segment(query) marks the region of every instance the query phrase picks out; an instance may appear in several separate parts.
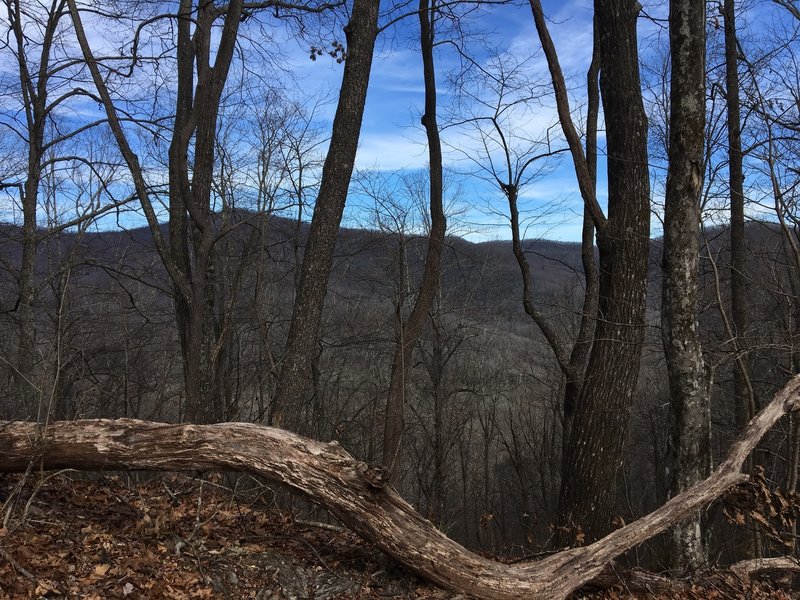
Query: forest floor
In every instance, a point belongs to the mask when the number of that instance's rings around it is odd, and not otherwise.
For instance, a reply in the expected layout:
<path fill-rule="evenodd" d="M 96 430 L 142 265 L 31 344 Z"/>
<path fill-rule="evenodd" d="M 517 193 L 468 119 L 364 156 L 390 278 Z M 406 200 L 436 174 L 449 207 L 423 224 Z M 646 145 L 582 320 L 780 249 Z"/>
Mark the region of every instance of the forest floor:
<path fill-rule="evenodd" d="M 275 492 L 247 478 L 238 478 L 234 493 L 224 478 L 155 477 L 143 482 L 124 476 L 87 477 L 71 471 L 57 474 L 20 476 L 0 475 L 0 598 L 169 599 L 211 598 L 268 600 L 289 599 L 374 599 L 395 598 L 448 599 L 461 598 L 422 581 L 353 534 L 334 525 L 291 517 L 291 507 L 276 508 Z M 763 582 L 745 588 L 731 575 L 719 570 L 690 582 L 689 591 L 676 595 L 632 594 L 621 584 L 608 590 L 579 592 L 574 598 L 613 600 L 622 598 L 775 599 L 800 598 L 800 592 Z"/>

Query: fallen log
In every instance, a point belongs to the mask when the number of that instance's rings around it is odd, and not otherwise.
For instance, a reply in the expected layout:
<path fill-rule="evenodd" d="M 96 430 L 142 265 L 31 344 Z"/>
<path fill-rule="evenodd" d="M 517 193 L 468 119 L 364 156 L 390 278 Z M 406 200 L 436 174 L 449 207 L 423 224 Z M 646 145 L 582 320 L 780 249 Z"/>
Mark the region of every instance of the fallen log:
<path fill-rule="evenodd" d="M 776 574 L 785 573 L 783 574 L 791 573 L 795 574 L 800 573 L 800 561 L 794 557 L 783 556 L 785 557 L 763 558 L 758 558 L 741 561 L 730 566 L 728 569 L 746 585 L 750 584 L 752 578 L 768 573 Z"/>
<path fill-rule="evenodd" d="M 128 419 L 56 422 L 45 425 L 26 422 L 0 422 L 0 472 L 22 472 L 32 463 L 43 469 L 191 471 L 221 469 L 252 473 L 282 483 L 328 510 L 356 533 L 426 579 L 451 590 L 487 599 L 560 599 L 599 576 L 613 558 L 670 527 L 720 496 L 728 489 L 747 480 L 741 465 L 761 438 L 785 412 L 800 410 L 800 376 L 794 377 L 750 423 L 741 437 L 733 444 L 726 460 L 705 480 L 673 498 L 657 510 L 586 547 L 566 550 L 532 563 L 506 565 L 476 555 L 450 539 L 421 516 L 388 485 L 382 472 L 354 459 L 335 442 L 322 443 L 279 429 L 247 423 L 226 423 L 213 425 L 167 424 Z"/>

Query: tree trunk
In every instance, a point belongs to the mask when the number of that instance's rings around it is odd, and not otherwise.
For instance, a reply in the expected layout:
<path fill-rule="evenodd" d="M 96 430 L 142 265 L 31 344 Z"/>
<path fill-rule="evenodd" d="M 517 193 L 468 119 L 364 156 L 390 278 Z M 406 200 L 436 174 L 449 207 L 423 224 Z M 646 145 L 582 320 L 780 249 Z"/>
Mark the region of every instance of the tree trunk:
<path fill-rule="evenodd" d="M 749 385 L 745 359 L 740 353 L 743 349 L 743 339 L 747 326 L 746 282 L 746 241 L 745 236 L 743 155 L 741 136 L 740 87 L 738 69 L 738 55 L 734 0 L 725 0 L 723 5 L 725 34 L 726 88 L 730 204 L 731 282 L 731 309 L 738 354 L 734 370 L 734 393 L 736 405 L 737 424 L 741 429 L 754 414 L 754 401 Z"/>
<path fill-rule="evenodd" d="M 610 530 L 614 513 L 617 473 L 621 465 L 632 400 L 637 383 L 644 332 L 650 225 L 647 126 L 640 86 L 636 25 L 640 4 L 634 0 L 595 0 L 595 10 L 600 46 L 600 80 L 607 135 L 608 171 L 608 218 L 598 229 L 597 237 L 600 259 L 598 322 L 583 387 L 575 409 L 570 440 L 566 447 L 559 511 L 559 525 L 566 530 L 581 531 L 587 541 L 599 538 Z"/>
<path fill-rule="evenodd" d="M 217 47 L 212 50 L 212 39 L 218 8 L 213 2 L 194 5 L 193 0 L 182 0 L 179 8 L 177 50 L 177 90 L 175 122 L 169 152 L 169 181 L 170 197 L 169 218 L 171 259 L 187 277 L 191 287 L 187 298 L 177 282 L 173 282 L 176 317 L 183 357 L 187 420 L 191 422 L 215 422 L 225 418 L 225 400 L 217 383 L 220 364 L 218 359 L 224 340 L 213 326 L 218 284 L 213 252 L 219 234 L 212 214 L 211 201 L 219 109 L 222 95 L 234 54 L 242 15 L 242 0 L 232 0 L 226 10 Z"/>
<path fill-rule="evenodd" d="M 21 97 L 24 105 L 27 140 L 27 161 L 24 185 L 19 186 L 23 216 L 22 235 L 22 248 L 18 281 L 18 298 L 16 310 L 16 320 L 18 333 L 17 346 L 17 363 L 14 371 L 15 391 L 23 402 L 21 413 L 30 417 L 37 415 L 37 403 L 41 398 L 34 383 L 34 367 L 36 362 L 35 329 L 33 306 L 35 299 L 35 267 L 38 242 L 37 211 L 42 173 L 42 162 L 44 154 L 45 130 L 52 106 L 48 106 L 49 74 L 52 48 L 64 7 L 64 2 L 53 3 L 48 11 L 37 67 L 33 69 L 27 57 L 29 51 L 25 31 L 25 20 L 18 0 L 6 4 L 19 76 Z"/>
<path fill-rule="evenodd" d="M 128 167 L 157 251 L 169 275 L 174 294 L 176 319 L 182 354 L 187 417 L 192 421 L 208 422 L 222 418 L 218 399 L 209 399 L 213 378 L 213 358 L 219 340 L 210 339 L 209 317 L 213 308 L 214 282 L 211 255 L 216 237 L 210 212 L 211 180 L 213 176 L 214 150 L 219 104 L 235 48 L 238 29 L 242 14 L 242 0 L 232 0 L 226 10 L 218 45 L 212 53 L 211 43 L 214 21 L 219 16 L 213 1 L 194 11 L 194 0 L 181 0 L 177 20 L 177 92 L 174 130 L 169 152 L 169 245 L 164 239 L 138 157 L 130 145 L 96 58 L 89 44 L 75 0 L 66 0 L 81 50 L 105 110 L 111 130 Z M 193 164 L 189 167 L 189 148 L 194 143 Z"/>
<path fill-rule="evenodd" d="M 411 366 L 412 354 L 439 289 L 442 253 L 446 229 L 446 219 L 443 207 L 443 179 L 442 152 L 437 120 L 437 102 L 435 68 L 433 52 L 436 13 L 436 0 L 420 0 L 418 14 L 420 23 L 425 95 L 425 108 L 421 119 L 426 131 L 429 154 L 429 207 L 431 221 L 423 275 L 414 306 L 407 322 L 400 325 L 400 333 L 393 361 L 386 409 L 383 452 L 383 464 L 391 470 L 393 482 L 399 481 L 399 459 L 404 422 L 405 391 Z"/>
<path fill-rule="evenodd" d="M 586 369 L 591 352 L 597 317 L 599 277 L 595 254 L 595 229 L 589 205 L 585 203 L 582 228 L 581 257 L 584 275 L 585 289 L 578 335 L 570 354 L 571 377 L 565 382 L 562 434 L 562 462 L 566 454 L 566 447 L 570 439 L 573 419 L 582 388 Z M 596 22 L 593 28 L 593 55 L 587 74 L 587 114 L 585 152 L 587 168 L 592 187 L 596 191 L 597 157 L 597 133 L 600 99 L 599 81 L 600 59 Z"/>
<path fill-rule="evenodd" d="M 730 208 L 731 284 L 731 314 L 734 335 L 733 346 L 735 354 L 733 370 L 733 393 L 736 430 L 740 431 L 756 412 L 755 400 L 748 372 L 745 335 L 748 325 L 746 257 L 747 253 L 745 231 L 743 154 L 741 137 L 740 82 L 738 70 L 739 53 L 736 29 L 735 0 L 723 0 L 723 16 L 725 40 L 726 90 Z M 749 558 L 761 556 L 760 541 L 757 531 L 751 529 L 743 554 Z M 749 471 L 753 470 L 753 462 L 751 458 L 748 462 Z"/>
<path fill-rule="evenodd" d="M 662 531 L 724 494 L 730 487 L 748 480 L 740 471 L 743 461 L 759 440 L 786 411 L 800 411 L 800 375 L 791 380 L 750 424 L 744 434 L 731 448 L 730 455 L 709 478 L 668 501 L 665 505 L 639 520 L 617 530 L 592 545 L 560 552 L 535 563 L 506 565 L 473 554 L 447 537 L 419 515 L 380 476 L 381 471 L 353 459 L 336 443 L 320 443 L 283 430 L 253 424 L 229 423 L 214 425 L 172 425 L 127 419 L 55 422 L 45 426 L 23 422 L 0 422 L 0 472 L 24 472 L 33 461 L 36 468 L 53 469 L 57 468 L 191 471 L 210 469 L 228 469 L 255 474 L 286 485 L 329 510 L 356 533 L 425 578 L 449 589 L 487 599 L 511 599 L 558 600 L 597 577 L 614 557 Z"/>
<path fill-rule="evenodd" d="M 379 0 L 355 0 L 350 20 L 345 28 L 347 52 L 341 88 L 328 153 L 324 163 L 320 188 L 310 227 L 309 236 L 303 260 L 278 389 L 272 406 L 272 422 L 280 426 L 288 416 L 287 424 L 291 425 L 291 415 L 285 415 L 290 402 L 303 402 L 310 382 L 310 367 L 319 351 L 319 334 L 334 250 L 352 173 L 360 132 L 372 62 L 379 10 Z"/>
<path fill-rule="evenodd" d="M 698 324 L 700 198 L 703 176 L 703 154 L 705 138 L 705 0 L 672 0 L 670 6 L 670 47 L 671 63 L 669 164 L 665 200 L 662 305 L 662 336 L 669 377 L 672 421 L 670 469 L 672 494 L 680 493 L 708 475 L 710 467 L 710 383 L 703 357 Z M 672 530 L 670 557 L 674 571 L 697 570 L 707 559 L 700 513 L 696 514 Z"/>

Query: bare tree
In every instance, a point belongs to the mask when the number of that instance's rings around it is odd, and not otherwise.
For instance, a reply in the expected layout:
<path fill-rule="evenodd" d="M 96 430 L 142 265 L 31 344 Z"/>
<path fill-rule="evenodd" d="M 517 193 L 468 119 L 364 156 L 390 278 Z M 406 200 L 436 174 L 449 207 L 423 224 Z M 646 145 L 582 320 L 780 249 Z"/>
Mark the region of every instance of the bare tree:
<path fill-rule="evenodd" d="M 740 80 L 738 70 L 739 51 L 736 30 L 735 0 L 725 0 L 723 4 L 723 15 L 725 38 L 726 91 L 729 159 L 728 163 L 730 200 L 731 244 L 731 310 L 738 357 L 734 371 L 734 393 L 738 410 L 737 425 L 740 427 L 750 419 L 755 410 L 755 403 L 745 360 L 745 338 L 747 330 L 747 289 L 745 219 L 745 205 L 740 95 Z"/>
<path fill-rule="evenodd" d="M 412 353 L 433 305 L 439 289 L 443 247 L 447 223 L 443 203 L 443 177 L 442 152 L 437 115 L 437 99 L 434 54 L 436 24 L 439 14 L 436 0 L 420 0 L 419 9 L 420 37 L 425 94 L 425 105 L 421 121 L 425 129 L 428 143 L 429 171 L 429 213 L 430 221 L 424 270 L 414 305 L 406 322 L 400 322 L 386 406 L 383 451 L 383 463 L 392 473 L 393 480 L 397 481 L 399 474 L 397 468 L 404 425 L 404 414 L 405 392 L 411 367 Z"/>
<path fill-rule="evenodd" d="M 177 84 L 174 118 L 168 155 L 169 190 L 169 241 L 163 236 L 140 161 L 122 125 L 123 121 L 101 70 L 101 65 L 87 39 L 81 15 L 75 0 L 67 0 L 74 27 L 83 56 L 108 118 L 108 122 L 132 177 L 135 189 L 159 254 L 172 282 L 176 316 L 183 359 L 186 400 L 186 418 L 191 421 L 206 422 L 224 418 L 227 409 L 223 392 L 225 336 L 230 332 L 224 327 L 213 327 L 216 296 L 215 253 L 217 242 L 228 232 L 219 228 L 213 211 L 212 200 L 220 105 L 235 53 L 240 23 L 253 10 L 279 6 L 280 2 L 250 3 L 238 0 L 222 5 L 181 0 L 176 15 L 161 15 L 144 21 L 142 27 L 160 19 L 174 19 L 176 23 L 175 55 Z M 289 9 L 309 12 L 324 12 L 334 5 L 322 3 L 318 5 L 292 5 Z M 135 64 L 140 33 L 138 29 L 133 46 Z"/>
<path fill-rule="evenodd" d="M 528 260 L 530 240 L 525 240 L 525 217 L 521 203 L 521 195 L 549 173 L 553 159 L 569 149 L 561 147 L 550 131 L 529 132 L 517 125 L 541 110 L 544 92 L 536 81 L 532 81 L 528 63 L 509 56 L 495 56 L 482 65 L 472 64 L 477 72 L 476 92 L 468 93 L 472 112 L 485 111 L 470 116 L 463 122 L 475 128 L 479 146 L 464 153 L 486 174 L 485 179 L 498 187 L 506 198 L 512 238 L 512 250 L 518 266 L 522 283 L 522 304 L 524 311 L 542 333 L 555 358 L 564 380 L 563 425 L 562 445 L 569 444 L 569 432 L 591 347 L 596 318 L 598 284 L 597 269 L 594 252 L 594 226 L 588 206 L 584 208 L 581 245 L 581 259 L 583 270 L 583 293 L 577 310 L 579 325 L 573 339 L 561 332 L 557 322 L 538 305 L 545 299 L 537 291 L 537 282 Z M 590 184 L 594 187 L 596 179 L 596 143 L 599 106 L 598 71 L 598 53 L 596 50 L 587 74 L 588 88 L 588 103 L 586 119 L 585 161 Z"/>
<path fill-rule="evenodd" d="M 48 169 L 52 172 L 79 167 L 84 170 L 95 171 L 98 185 L 108 191 L 108 180 L 102 180 L 103 163 L 98 157 L 97 164 L 75 148 L 75 143 L 85 147 L 103 119 L 88 120 L 77 124 L 63 117 L 79 107 L 81 101 L 92 97 L 81 85 L 71 59 L 59 52 L 64 35 L 65 0 L 36 3 L 27 3 L 16 0 L 4 0 L 7 17 L 8 36 L 2 46 L 3 55 L 13 60 L 19 78 L 14 83 L 16 90 L 4 89 L 2 94 L 19 107 L 19 112 L 9 111 L 2 116 L 2 127 L 24 143 L 25 163 L 17 173 L 8 173 L 15 181 L 0 181 L 0 188 L 18 191 L 22 211 L 21 254 L 17 276 L 17 300 L 14 308 L 18 345 L 14 373 L 19 400 L 33 401 L 37 397 L 34 367 L 36 362 L 34 306 L 37 286 L 35 268 L 38 245 L 48 236 L 89 221 L 125 201 L 99 202 L 100 196 L 91 197 L 89 205 L 77 204 L 70 218 L 41 227 L 42 181 Z M 103 157 L 107 161 L 113 161 L 114 157 Z"/>
<path fill-rule="evenodd" d="M 640 85 L 636 23 L 641 4 L 630 0 L 596 0 L 595 5 L 595 23 L 599 45 L 600 86 L 606 126 L 608 165 L 608 216 L 604 215 L 597 199 L 594 183 L 571 116 L 565 82 L 539 0 L 530 0 L 535 23 L 549 67 L 561 125 L 571 152 L 581 193 L 595 226 L 599 253 L 598 321 L 581 391 L 578 398 L 564 458 L 560 502 L 560 527 L 579 530 L 590 541 L 610 531 L 614 510 L 617 473 L 622 462 L 623 441 L 626 434 L 643 342 L 650 226 L 649 181 L 647 158 L 647 124 Z M 570 542 L 570 535 L 560 541 Z"/>
<path fill-rule="evenodd" d="M 345 29 L 347 45 L 347 55 L 331 138 L 302 263 L 286 350 L 283 356 L 279 386 L 273 404 L 272 423 L 291 426 L 291 416 L 287 414 L 287 408 L 304 400 L 312 364 L 319 353 L 319 332 L 332 262 L 333 251 L 342 217 L 355 159 L 377 32 L 379 0 L 355 0 L 349 22 Z"/>

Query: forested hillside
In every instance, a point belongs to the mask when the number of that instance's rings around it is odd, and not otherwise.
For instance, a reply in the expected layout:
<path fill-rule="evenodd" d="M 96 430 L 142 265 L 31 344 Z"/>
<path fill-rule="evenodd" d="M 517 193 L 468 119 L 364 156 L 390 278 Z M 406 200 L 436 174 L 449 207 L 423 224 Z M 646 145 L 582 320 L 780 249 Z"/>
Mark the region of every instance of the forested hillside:
<path fill-rule="evenodd" d="M 462 543 L 494 553 L 524 554 L 546 546 L 552 538 L 559 478 L 560 385 L 546 342 L 525 317 L 519 273 L 509 241 L 475 243 L 449 237 L 444 255 L 441 293 L 430 316 L 430 328 L 416 352 L 407 395 L 409 412 L 399 490 L 423 513 Z M 58 419 L 131 417 L 172 423 L 184 420 L 180 353 L 167 278 L 145 229 L 55 235 L 40 247 L 36 273 L 43 283 L 35 337 L 43 353 L 39 376 L 55 383 L 24 403 L 5 402 L 3 419 L 35 420 L 42 404 Z M 394 321 L 399 302 L 420 278 L 424 245 L 419 238 L 406 240 L 372 230 L 342 229 L 337 244 L 313 393 L 305 404 L 292 407 L 303 415 L 299 432 L 321 440 L 337 440 L 355 456 L 372 463 L 380 462 L 383 400 L 396 332 Z M 280 350 L 284 345 L 294 294 L 296 245 L 305 246 L 308 229 L 289 220 L 244 213 L 235 216 L 241 224 L 228 237 L 218 272 L 224 276 L 224 320 L 229 319 L 225 421 L 269 422 Z M 668 401 L 659 328 L 660 240 L 655 241 L 650 262 L 647 341 L 617 508 L 618 517 L 627 522 L 658 506 L 666 498 Z M 748 224 L 750 288 L 755 391 L 760 399 L 769 399 L 790 371 L 790 318 L 785 301 L 789 275 L 773 268 L 784 252 L 781 235 L 773 223 Z M 729 286 L 724 273 L 715 277 L 713 261 L 724 262 L 729 250 L 727 229 L 706 230 L 708 246 L 703 264 L 703 344 L 718 360 L 713 399 L 714 455 L 718 461 L 736 433 L 735 416 L 730 405 L 731 361 L 716 294 Z M 540 309 L 557 322 L 564 338 L 575 335 L 584 285 L 580 267 L 580 245 L 541 240 L 524 242 L 536 281 Z M 786 477 L 788 431 L 779 428 L 761 451 L 770 480 L 779 485 Z M 6 226 L 2 256 L 12 265 L 19 260 L 19 230 Z M 737 544 L 720 536 L 716 542 L 731 561 L 737 557 Z M 3 294 L 4 307 L 15 301 L 8 269 Z M 3 397 L 13 398 L 13 378 L 9 372 Z M 5 337 L 3 354 L 14 355 L 13 338 Z M 657 544 L 642 556 L 660 560 Z M 398 265 L 399 247 L 405 243 L 405 265 Z"/>

